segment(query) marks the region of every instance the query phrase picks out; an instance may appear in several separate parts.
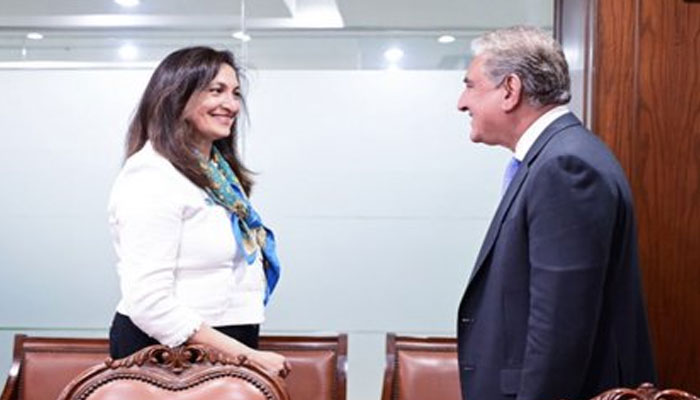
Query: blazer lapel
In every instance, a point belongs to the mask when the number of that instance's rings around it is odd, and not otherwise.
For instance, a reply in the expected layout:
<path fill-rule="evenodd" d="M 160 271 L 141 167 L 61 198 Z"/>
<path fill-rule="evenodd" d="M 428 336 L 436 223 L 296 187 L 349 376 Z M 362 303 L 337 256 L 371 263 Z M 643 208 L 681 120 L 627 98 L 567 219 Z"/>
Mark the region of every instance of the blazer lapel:
<path fill-rule="evenodd" d="M 524 181 L 529 171 L 531 165 L 538 155 L 555 134 L 573 125 L 580 125 L 580 121 L 570 112 L 557 119 L 544 130 L 529 150 L 509 186 L 504 194 L 500 203 L 492 220 L 470 276 L 467 289 L 479 270 L 483 265 L 485 260 L 491 251 L 500 231 L 503 220 L 514 200 L 519 192 Z"/>

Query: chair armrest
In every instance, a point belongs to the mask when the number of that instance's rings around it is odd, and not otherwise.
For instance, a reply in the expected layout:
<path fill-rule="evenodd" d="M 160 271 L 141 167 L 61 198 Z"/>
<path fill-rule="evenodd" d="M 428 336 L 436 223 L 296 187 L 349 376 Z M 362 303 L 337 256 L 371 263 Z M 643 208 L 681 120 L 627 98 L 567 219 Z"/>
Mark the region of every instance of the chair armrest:
<path fill-rule="evenodd" d="M 0 400 L 17 400 L 18 387 L 19 383 L 19 378 L 20 362 L 18 359 L 14 359 L 10 368 L 6 382 L 1 395 Z"/>

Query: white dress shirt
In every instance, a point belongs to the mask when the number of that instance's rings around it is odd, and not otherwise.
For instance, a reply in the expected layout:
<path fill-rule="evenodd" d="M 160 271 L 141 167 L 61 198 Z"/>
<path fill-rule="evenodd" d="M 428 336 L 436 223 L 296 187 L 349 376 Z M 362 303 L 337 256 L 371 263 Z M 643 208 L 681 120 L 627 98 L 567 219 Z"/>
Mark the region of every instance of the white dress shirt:
<path fill-rule="evenodd" d="M 530 125 L 517 142 L 515 148 L 514 157 L 519 161 L 523 161 L 527 153 L 536 140 L 547 127 L 558 118 L 570 112 L 569 107 L 562 105 L 553 108 L 542 115 Z"/>
<path fill-rule="evenodd" d="M 119 277 L 122 297 L 117 307 L 117 311 L 131 318 L 135 325 L 162 344 L 176 346 L 186 341 L 204 322 L 211 326 L 258 324 L 264 320 L 264 301 L 265 279 L 261 259 L 248 266 L 237 247 L 227 210 L 211 201 L 205 191 L 193 184 L 147 142 L 142 149 L 128 158 L 113 186 L 108 208 L 110 226 L 118 259 L 117 269 Z"/>

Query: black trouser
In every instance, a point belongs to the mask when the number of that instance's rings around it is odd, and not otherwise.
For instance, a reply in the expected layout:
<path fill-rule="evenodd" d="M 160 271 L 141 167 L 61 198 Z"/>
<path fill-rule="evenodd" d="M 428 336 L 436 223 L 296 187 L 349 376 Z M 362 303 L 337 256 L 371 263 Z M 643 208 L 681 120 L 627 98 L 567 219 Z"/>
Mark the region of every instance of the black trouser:
<path fill-rule="evenodd" d="M 158 344 L 156 340 L 149 336 L 134 324 L 129 317 L 116 312 L 110 330 L 109 338 L 110 342 L 110 356 L 115 359 L 125 357 L 151 345 Z M 255 324 L 252 325 L 237 325 L 218 327 L 213 327 L 217 330 L 235 339 L 249 347 L 258 349 L 259 325 Z"/>

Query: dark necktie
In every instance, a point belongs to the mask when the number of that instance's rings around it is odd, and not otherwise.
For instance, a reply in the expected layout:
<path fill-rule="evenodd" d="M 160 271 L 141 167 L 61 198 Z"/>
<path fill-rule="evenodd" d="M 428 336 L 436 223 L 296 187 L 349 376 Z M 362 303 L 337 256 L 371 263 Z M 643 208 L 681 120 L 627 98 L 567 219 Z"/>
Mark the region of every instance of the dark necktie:
<path fill-rule="evenodd" d="M 503 180 L 502 195 L 505 194 L 508 187 L 516 173 L 521 163 L 520 161 L 513 157 L 509 162 L 506 168 Z"/>

